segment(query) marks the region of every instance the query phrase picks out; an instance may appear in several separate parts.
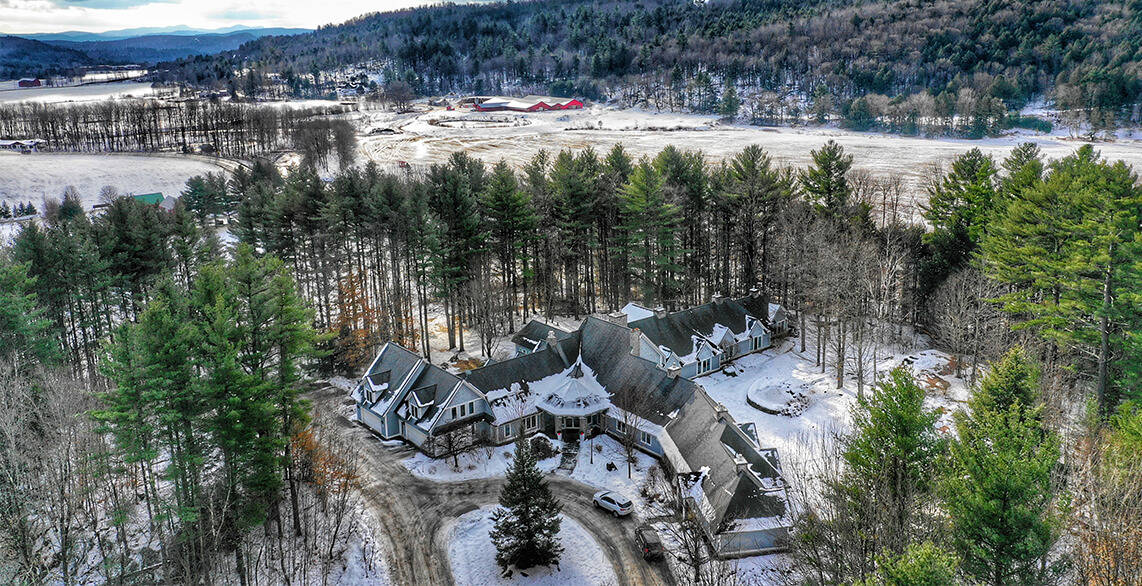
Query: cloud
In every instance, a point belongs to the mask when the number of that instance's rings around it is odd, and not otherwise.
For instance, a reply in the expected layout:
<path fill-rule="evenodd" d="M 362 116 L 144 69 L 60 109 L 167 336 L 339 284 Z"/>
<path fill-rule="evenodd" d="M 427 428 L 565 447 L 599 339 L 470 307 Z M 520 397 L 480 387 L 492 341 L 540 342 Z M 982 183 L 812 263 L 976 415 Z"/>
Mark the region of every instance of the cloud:
<path fill-rule="evenodd" d="M 20 34 L 77 30 L 95 32 L 131 28 L 182 25 L 193 28 L 211 29 L 253 23 L 259 26 L 316 28 L 321 25 L 341 22 L 368 12 L 385 11 L 426 4 L 430 0 L 339 0 L 328 2 L 309 0 L 261 0 L 255 5 L 247 0 L 0 0 L 0 34 Z"/>

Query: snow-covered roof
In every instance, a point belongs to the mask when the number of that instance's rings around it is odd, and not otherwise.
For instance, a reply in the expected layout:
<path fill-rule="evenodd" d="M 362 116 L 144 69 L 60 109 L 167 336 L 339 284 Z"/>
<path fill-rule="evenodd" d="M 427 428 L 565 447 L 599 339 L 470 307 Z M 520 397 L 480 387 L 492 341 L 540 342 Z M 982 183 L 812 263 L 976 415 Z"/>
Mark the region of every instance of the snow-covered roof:
<path fill-rule="evenodd" d="M 650 309 L 633 302 L 631 302 L 624 306 L 621 311 L 627 315 L 628 322 L 632 322 L 654 316 L 654 311 Z"/>
<path fill-rule="evenodd" d="M 533 389 L 540 398 L 536 404 L 537 408 L 554 415 L 569 416 L 586 416 L 606 410 L 611 406 L 610 395 L 603 386 L 599 384 L 590 368 L 578 361 L 570 368 L 556 377 L 551 377 L 554 388 L 539 390 Z"/>

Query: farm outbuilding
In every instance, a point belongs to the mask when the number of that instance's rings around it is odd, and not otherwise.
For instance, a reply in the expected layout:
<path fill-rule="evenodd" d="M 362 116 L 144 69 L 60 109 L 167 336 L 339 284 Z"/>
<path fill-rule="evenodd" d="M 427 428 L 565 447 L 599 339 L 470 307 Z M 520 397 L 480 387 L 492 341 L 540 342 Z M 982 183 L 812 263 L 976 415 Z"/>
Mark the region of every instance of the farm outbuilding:
<path fill-rule="evenodd" d="M 17 81 L 17 87 L 22 88 L 27 88 L 42 87 L 42 82 L 37 78 L 23 78 Z"/>
<path fill-rule="evenodd" d="M 522 98 L 497 97 L 477 98 L 473 101 L 474 109 L 482 112 L 505 111 L 528 112 L 566 110 L 571 109 L 581 109 L 585 106 L 580 100 L 572 98 L 561 98 L 546 96 L 529 95 Z"/>

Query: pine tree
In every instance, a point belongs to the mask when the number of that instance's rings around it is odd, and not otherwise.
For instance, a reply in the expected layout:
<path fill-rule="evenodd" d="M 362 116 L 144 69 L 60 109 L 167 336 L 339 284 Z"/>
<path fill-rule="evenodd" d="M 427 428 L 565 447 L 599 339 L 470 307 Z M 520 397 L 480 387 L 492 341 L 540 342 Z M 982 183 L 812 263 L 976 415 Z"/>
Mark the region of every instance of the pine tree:
<path fill-rule="evenodd" d="M 1123 384 L 1142 357 L 1136 342 L 1142 329 L 1142 314 L 1130 300 L 1137 299 L 1137 287 L 1142 281 L 1142 265 L 1137 260 L 1142 249 L 1142 192 L 1132 171 L 1121 162 L 1111 165 L 1104 162 L 1088 144 L 1073 155 L 1052 163 L 1047 179 L 1015 195 L 989 229 L 982 246 L 992 277 L 1013 287 L 1013 292 L 1002 297 L 1004 309 L 1021 320 L 1016 327 L 1032 330 L 1048 342 L 1047 364 L 1053 364 L 1057 353 L 1077 351 L 1076 361 L 1084 359 L 1094 362 L 1096 395 L 1102 414 L 1109 414 L 1122 393 L 1130 391 Z"/>
<path fill-rule="evenodd" d="M 1015 347 L 1008 351 L 999 362 L 991 365 L 991 369 L 987 376 L 981 381 L 980 386 L 972 395 L 969 405 L 971 412 L 987 411 L 1000 412 L 1006 411 L 1017 405 L 1030 413 L 1035 413 L 1038 407 L 1039 395 L 1039 371 L 1022 347 Z"/>
<path fill-rule="evenodd" d="M 879 562 L 875 577 L 862 583 L 862 586 L 951 586 L 957 583 L 956 578 L 958 563 L 956 556 L 939 548 L 929 540 L 925 542 L 911 545 L 900 555 L 883 559 Z"/>
<path fill-rule="evenodd" d="M 13 263 L 0 256 L 0 355 L 12 360 L 21 370 L 30 369 L 38 364 L 49 365 L 61 359 L 58 343 L 52 336 L 52 324 L 44 315 L 44 309 L 39 306 L 36 292 L 36 280 L 28 275 L 27 265 Z"/>
<path fill-rule="evenodd" d="M 9 204 L 5 201 L 0 203 L 0 219 L 5 219 L 13 217 L 12 210 L 9 206 Z M 17 210 L 17 215 L 19 214 L 19 210 Z"/>
<path fill-rule="evenodd" d="M 537 224 L 534 210 L 530 198 L 520 187 L 514 172 L 504 161 L 499 161 L 493 170 L 481 199 L 481 203 L 489 235 L 489 242 L 499 262 L 505 293 L 510 293 L 510 303 L 505 303 L 505 310 L 513 313 L 519 296 L 520 275 L 517 269 L 527 245 L 534 238 L 533 231 Z"/>
<path fill-rule="evenodd" d="M 562 505 L 557 501 L 538 467 L 529 445 L 524 441 L 519 441 L 517 446 L 513 463 L 507 475 L 507 483 L 501 494 L 499 502 L 502 507 L 493 513 L 494 527 L 489 535 L 497 548 L 496 562 L 505 570 L 512 566 L 523 569 L 539 565 L 557 564 L 563 551 L 559 536 Z"/>
<path fill-rule="evenodd" d="M 981 385 L 982 391 L 972 398 L 972 413 L 957 412 L 956 417 L 957 438 L 953 441 L 947 464 L 939 484 L 939 491 L 951 524 L 952 543 L 962 560 L 964 570 L 979 581 L 996 586 L 1011 584 L 1045 584 L 1057 576 L 1058 564 L 1047 562 L 1050 551 L 1059 536 L 1060 524 L 1052 477 L 1060 455 L 1058 437 L 1043 427 L 1037 416 L 1038 410 L 1023 403 L 1021 396 L 1039 385 L 1034 372 L 1021 362 L 1017 353 L 1012 353 L 987 376 Z"/>
<path fill-rule="evenodd" d="M 907 543 L 926 496 L 932 492 L 938 456 L 944 451 L 945 445 L 934 429 L 939 413 L 924 408 L 925 392 L 916 382 L 911 373 L 900 367 L 892 371 L 886 380 L 877 385 L 871 396 L 859 399 L 853 411 L 853 433 L 845 439 L 843 456 L 850 475 L 850 488 L 866 493 L 878 507 L 887 512 L 878 533 L 885 538 L 883 545 L 898 553 Z"/>
<path fill-rule="evenodd" d="M 819 213 L 836 217 L 847 213 L 848 203 L 851 191 L 847 178 L 847 174 L 853 164 L 853 156 L 845 153 L 843 147 L 830 139 L 824 146 L 811 152 L 813 164 L 800 173 L 800 180 L 807 198 Z"/>
<path fill-rule="evenodd" d="M 677 213 L 676 206 L 665 201 L 664 178 L 647 159 L 643 159 L 632 171 L 622 191 L 620 224 L 624 232 L 634 275 L 640 286 L 642 297 L 646 302 L 662 302 L 673 289 L 671 277 L 678 269 L 674 256 L 677 252 L 673 245 Z"/>
<path fill-rule="evenodd" d="M 978 149 L 973 149 L 954 159 L 951 171 L 930 186 L 928 203 L 923 208 L 923 215 L 933 229 L 923 236 L 929 252 L 921 267 L 921 289 L 926 292 L 932 290 L 954 272 L 963 267 L 977 250 L 994 214 L 997 188 L 996 180 L 997 170 L 993 160 Z"/>
<path fill-rule="evenodd" d="M 731 118 L 736 117 L 740 108 L 740 101 L 736 89 L 733 84 L 727 84 L 722 96 L 719 106 L 719 114 L 725 117 Z"/>

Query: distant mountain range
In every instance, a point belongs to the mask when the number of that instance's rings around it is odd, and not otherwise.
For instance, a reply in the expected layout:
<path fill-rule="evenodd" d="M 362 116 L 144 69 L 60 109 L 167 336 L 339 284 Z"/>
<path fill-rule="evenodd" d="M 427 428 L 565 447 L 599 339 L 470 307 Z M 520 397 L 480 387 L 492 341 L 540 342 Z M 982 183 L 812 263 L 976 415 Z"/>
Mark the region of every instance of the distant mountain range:
<path fill-rule="evenodd" d="M 55 33 L 37 33 L 14 35 L 25 38 L 43 41 L 68 41 L 73 42 L 96 41 L 111 41 L 158 35 L 169 36 L 185 36 L 208 35 L 219 36 L 231 33 L 246 32 L 258 37 L 272 35 L 291 35 L 310 31 L 310 29 L 298 28 L 263 28 L 240 25 L 216 29 L 197 29 L 188 27 L 184 25 L 176 26 L 133 28 L 99 32 L 70 31 Z"/>
<path fill-rule="evenodd" d="M 237 49 L 244 43 L 267 36 L 294 35 L 310 31 L 302 28 L 254 28 L 239 26 L 213 30 L 192 29 L 186 26 L 127 29 L 97 33 L 81 32 L 43 33 L 14 36 L 0 36 L 0 80 L 26 76 L 43 76 L 65 74 L 76 67 L 100 64 L 123 64 L 128 63 L 149 64 L 199 55 L 210 55 Z"/>

